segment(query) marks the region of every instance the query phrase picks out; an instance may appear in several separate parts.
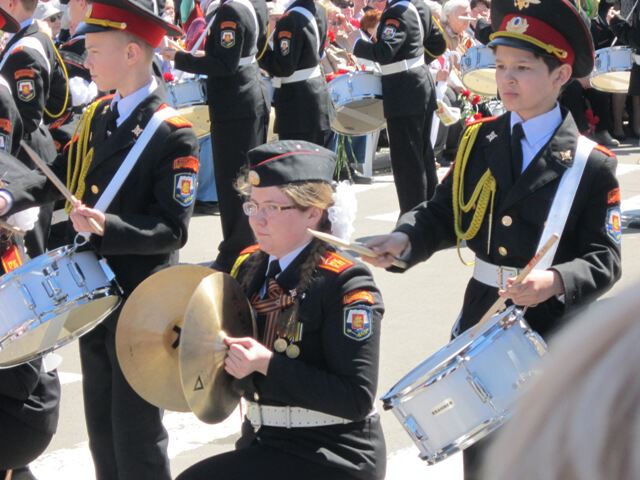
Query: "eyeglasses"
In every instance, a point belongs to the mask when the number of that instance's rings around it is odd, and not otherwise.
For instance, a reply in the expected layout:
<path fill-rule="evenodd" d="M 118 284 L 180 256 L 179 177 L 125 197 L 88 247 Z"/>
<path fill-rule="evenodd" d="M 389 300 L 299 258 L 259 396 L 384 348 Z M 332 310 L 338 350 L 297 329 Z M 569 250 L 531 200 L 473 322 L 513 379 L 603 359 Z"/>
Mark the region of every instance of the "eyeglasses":
<path fill-rule="evenodd" d="M 287 210 L 295 209 L 298 207 L 294 205 L 280 205 L 273 203 L 266 203 L 261 205 L 253 201 L 247 201 L 243 203 L 242 207 L 245 214 L 250 217 L 256 216 L 261 210 L 268 219 L 273 217 L 282 211 Z"/>
<path fill-rule="evenodd" d="M 52 23 L 62 19 L 63 14 L 61 12 L 60 14 L 56 14 L 47 18 L 47 22 L 48 21 Z"/>

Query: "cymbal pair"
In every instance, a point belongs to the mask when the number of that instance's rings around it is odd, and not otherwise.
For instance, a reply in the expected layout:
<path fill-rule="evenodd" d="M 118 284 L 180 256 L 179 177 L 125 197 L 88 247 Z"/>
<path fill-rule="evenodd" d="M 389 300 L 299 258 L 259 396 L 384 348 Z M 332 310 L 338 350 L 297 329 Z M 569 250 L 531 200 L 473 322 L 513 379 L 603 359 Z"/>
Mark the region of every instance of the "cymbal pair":
<path fill-rule="evenodd" d="M 218 423 L 228 417 L 238 404 L 241 395 L 233 389 L 233 378 L 224 369 L 224 360 L 228 349 L 224 341 L 226 336 L 235 337 L 256 336 L 256 326 L 251 307 L 239 284 L 227 274 L 200 265 L 177 265 L 157 272 L 141 283 L 126 301 L 119 318 L 116 334 L 116 351 L 119 363 L 127 381 L 140 396 L 153 405 L 172 411 L 193 411 L 200 420 L 209 423 Z"/>

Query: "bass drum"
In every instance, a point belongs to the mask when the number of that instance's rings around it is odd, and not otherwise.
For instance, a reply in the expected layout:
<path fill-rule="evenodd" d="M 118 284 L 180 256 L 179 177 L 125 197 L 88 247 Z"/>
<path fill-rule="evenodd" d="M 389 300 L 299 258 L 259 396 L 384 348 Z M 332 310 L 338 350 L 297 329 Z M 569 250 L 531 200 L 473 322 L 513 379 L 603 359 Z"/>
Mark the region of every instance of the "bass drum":
<path fill-rule="evenodd" d="M 380 75 L 371 72 L 360 71 L 343 74 L 335 78 L 328 83 L 328 89 L 336 112 L 331 122 L 331 127 L 334 131 L 346 135 L 362 135 L 378 131 L 385 125 L 382 97 L 382 84 Z"/>

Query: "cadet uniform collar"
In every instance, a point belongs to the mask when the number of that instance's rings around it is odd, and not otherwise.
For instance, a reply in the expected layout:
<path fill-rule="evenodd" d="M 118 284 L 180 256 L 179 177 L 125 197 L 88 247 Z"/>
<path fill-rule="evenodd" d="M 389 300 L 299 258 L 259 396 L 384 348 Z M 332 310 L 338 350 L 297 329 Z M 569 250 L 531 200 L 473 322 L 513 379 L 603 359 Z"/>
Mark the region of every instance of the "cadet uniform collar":
<path fill-rule="evenodd" d="M 130 115 L 137 106 L 154 91 L 158 86 L 156 79 L 152 77 L 149 83 L 124 98 L 120 96 L 119 92 L 116 92 L 111 102 L 111 106 L 117 103 L 118 113 L 117 126 L 119 127 Z"/>
<path fill-rule="evenodd" d="M 303 245 L 284 255 L 279 259 L 272 255 L 269 255 L 269 260 L 268 265 L 273 260 L 278 260 L 280 266 L 281 272 L 285 271 L 288 266 L 294 261 L 305 248 L 309 245 L 310 241 Z"/>

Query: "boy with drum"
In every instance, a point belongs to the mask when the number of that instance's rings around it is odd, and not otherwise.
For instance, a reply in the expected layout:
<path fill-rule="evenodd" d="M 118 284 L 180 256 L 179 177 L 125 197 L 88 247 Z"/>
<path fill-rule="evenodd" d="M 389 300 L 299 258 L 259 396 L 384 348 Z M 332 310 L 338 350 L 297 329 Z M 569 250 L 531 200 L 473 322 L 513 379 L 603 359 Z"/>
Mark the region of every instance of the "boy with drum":
<path fill-rule="evenodd" d="M 86 23 L 87 66 L 100 91 L 116 90 L 115 96 L 102 98 L 87 108 L 76 136 L 66 155 L 57 156 L 52 168 L 79 200 L 72 207 L 68 231 L 72 239 L 75 232 L 89 232 L 91 245 L 107 260 L 126 296 L 141 282 L 155 271 L 177 262 L 177 250 L 186 244 L 189 220 L 192 214 L 198 168 L 197 141 L 189 123 L 167 108 L 152 71 L 153 52 L 165 35 L 180 35 L 180 29 L 156 16 L 152 0 L 110 0 L 106 2 L 95 2 Z M 93 456 L 97 479 L 171 479 L 167 452 L 168 435 L 162 424 L 162 411 L 139 397 L 128 384 L 118 364 L 115 351 L 117 311 L 80 340 L 84 401 L 90 448 Z M 33 171 L 7 180 L 9 185 L 0 192 L 0 215 L 58 199 L 60 195 L 40 172 Z M 111 184 L 134 146 L 138 149 L 134 166 L 129 174 Z M 99 202 L 105 190 L 116 185 L 119 189 L 111 202 Z M 158 127 L 146 142 L 145 129 L 151 124 Z M 0 165 L 16 160 L 0 154 Z"/>
<path fill-rule="evenodd" d="M 621 271 L 620 246 L 621 238 L 619 185 L 615 176 L 616 157 L 604 147 L 589 145 L 582 155 L 576 152 L 579 133 L 572 116 L 558 105 L 557 99 L 563 85 L 573 77 L 588 76 L 593 67 L 594 53 L 589 30 L 569 0 L 512 1 L 498 0 L 492 3 L 491 15 L 494 31 L 490 45 L 496 53 L 496 78 L 499 94 L 509 113 L 476 122 L 465 130 L 454 165 L 430 202 L 422 204 L 401 217 L 393 233 L 369 240 L 368 245 L 382 256 L 366 260 L 375 265 L 389 268 L 394 257 L 402 257 L 412 265 L 426 260 L 436 251 L 465 242 L 476 256 L 473 278 L 468 283 L 460 316 L 452 332 L 454 336 L 474 325 L 501 295 L 517 305 L 527 307 L 526 317 L 532 328 L 544 336 L 561 326 L 571 314 L 604 293 L 619 279 Z M 517 286 L 513 279 L 535 254 L 556 193 L 572 202 L 568 218 L 557 230 L 561 237 L 550 269 L 533 271 Z M 479 448 L 474 446 L 466 451 L 464 457 L 466 480 L 478 478 Z M 576 189 L 559 188 L 561 178 L 580 162 L 585 166 Z"/>

